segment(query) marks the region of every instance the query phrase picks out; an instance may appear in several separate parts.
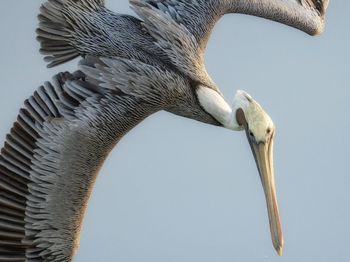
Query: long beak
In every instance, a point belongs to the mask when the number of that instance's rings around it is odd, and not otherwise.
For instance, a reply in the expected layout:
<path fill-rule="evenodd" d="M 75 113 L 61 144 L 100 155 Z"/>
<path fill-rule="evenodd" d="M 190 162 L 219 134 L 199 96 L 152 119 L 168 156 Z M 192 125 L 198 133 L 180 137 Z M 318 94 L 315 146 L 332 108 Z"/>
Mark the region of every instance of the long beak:
<path fill-rule="evenodd" d="M 269 140 L 265 142 L 260 142 L 258 143 L 246 132 L 252 150 L 254 155 L 260 176 L 266 199 L 269 220 L 271 236 L 274 247 L 280 257 L 282 255 L 283 241 L 283 235 L 280 220 L 277 201 L 276 193 L 274 176 L 273 159 L 273 150 L 274 134 L 272 134 Z"/>

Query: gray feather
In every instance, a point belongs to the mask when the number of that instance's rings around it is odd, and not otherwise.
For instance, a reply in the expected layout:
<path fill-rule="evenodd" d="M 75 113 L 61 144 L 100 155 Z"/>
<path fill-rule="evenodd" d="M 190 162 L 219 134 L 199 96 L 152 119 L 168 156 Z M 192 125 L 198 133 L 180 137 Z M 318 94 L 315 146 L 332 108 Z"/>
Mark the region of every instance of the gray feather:
<path fill-rule="evenodd" d="M 24 104 L 0 154 L 0 261 L 35 262 L 70 262 L 78 243 L 82 220 L 92 187 L 101 166 L 115 144 L 131 129 L 141 121 L 157 111 L 162 110 L 213 125 L 222 125 L 202 108 L 196 95 L 196 88 L 201 84 L 220 92 L 207 73 L 204 64 L 204 51 L 212 29 L 221 16 L 229 12 L 243 13 L 264 17 L 293 26 L 311 34 L 319 32 L 323 26 L 324 13 L 329 0 L 301 0 L 295 1 L 253 0 L 249 1 L 217 0 L 130 0 L 135 11 L 143 21 L 131 16 L 116 14 L 105 8 L 103 0 L 47 0 L 40 9 L 37 38 L 41 45 L 40 51 L 50 67 L 64 63 L 79 56 L 83 57 L 80 63 L 81 72 L 59 74 L 39 88 Z"/>

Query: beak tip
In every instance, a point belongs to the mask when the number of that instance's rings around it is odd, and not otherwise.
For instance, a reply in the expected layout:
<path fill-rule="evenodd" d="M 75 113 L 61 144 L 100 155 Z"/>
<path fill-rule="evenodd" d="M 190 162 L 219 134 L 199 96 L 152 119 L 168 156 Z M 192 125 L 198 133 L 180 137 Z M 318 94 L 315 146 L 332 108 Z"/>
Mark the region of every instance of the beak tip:
<path fill-rule="evenodd" d="M 283 249 L 281 245 L 280 247 L 276 248 L 276 249 L 278 256 L 282 256 L 283 253 Z"/>

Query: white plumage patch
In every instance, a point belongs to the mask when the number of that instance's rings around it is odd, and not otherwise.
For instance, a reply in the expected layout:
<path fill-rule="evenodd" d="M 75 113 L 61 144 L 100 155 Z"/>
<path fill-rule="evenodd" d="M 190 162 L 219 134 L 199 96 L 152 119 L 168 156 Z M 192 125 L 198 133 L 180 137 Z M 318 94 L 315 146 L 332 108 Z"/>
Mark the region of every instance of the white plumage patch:
<path fill-rule="evenodd" d="M 214 90 L 200 85 L 197 91 L 197 96 L 200 103 L 203 108 L 226 128 L 238 131 L 244 128 L 237 123 L 236 115 L 236 111 L 241 108 L 244 112 L 250 131 L 253 133 L 257 141 L 263 141 L 267 138 L 267 129 L 274 129 L 274 125 L 270 117 L 263 109 L 249 94 L 242 90 L 238 90 L 235 96 L 233 105 L 231 108 L 220 94 Z"/>
<path fill-rule="evenodd" d="M 225 127 L 231 129 L 241 129 L 236 121 L 236 118 L 233 113 L 232 109 L 220 94 L 214 90 L 201 85 L 197 90 L 197 96 L 199 101 L 201 105 L 205 110 L 207 112 L 211 115 Z"/>

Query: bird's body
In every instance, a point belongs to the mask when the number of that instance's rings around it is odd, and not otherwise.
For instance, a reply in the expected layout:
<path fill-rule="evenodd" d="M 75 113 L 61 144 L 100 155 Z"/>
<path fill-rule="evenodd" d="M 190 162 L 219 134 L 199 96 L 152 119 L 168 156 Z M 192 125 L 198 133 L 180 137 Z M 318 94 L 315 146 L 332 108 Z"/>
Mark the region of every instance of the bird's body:
<path fill-rule="evenodd" d="M 232 107 L 225 102 L 219 89 L 206 72 L 204 64 L 204 51 L 211 31 L 218 19 L 226 13 L 246 13 L 268 18 L 294 26 L 311 34 L 321 31 L 323 24 L 323 17 L 328 1 L 270 0 L 266 1 L 214 0 L 131 0 L 132 6 L 142 20 L 129 16 L 116 14 L 105 8 L 103 0 L 50 0 L 43 5 L 39 19 L 38 39 L 41 44 L 41 50 L 50 66 L 59 65 L 81 55 L 80 72 L 59 74 L 41 87 L 27 100 L 7 138 L 0 156 L 0 261 L 57 261 L 67 262 L 71 260 L 78 245 L 81 223 L 94 182 L 101 166 L 111 150 L 126 133 L 149 115 L 162 110 L 209 124 L 236 130 L 246 129 L 266 192 L 273 242 L 279 253 L 283 244 L 273 181 L 273 169 L 271 165 L 274 128 L 272 121 L 257 103 L 246 92 L 238 92 Z"/>

